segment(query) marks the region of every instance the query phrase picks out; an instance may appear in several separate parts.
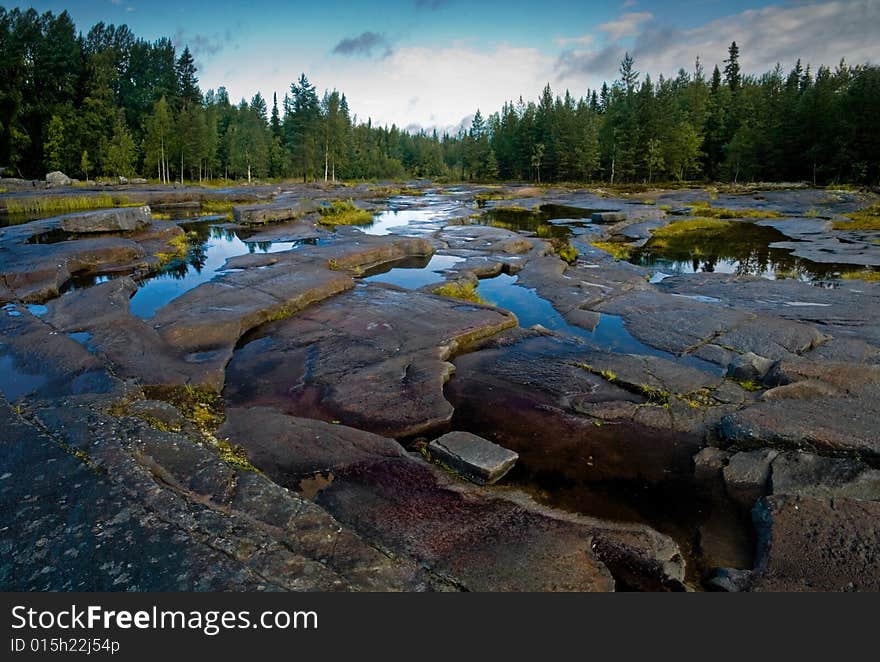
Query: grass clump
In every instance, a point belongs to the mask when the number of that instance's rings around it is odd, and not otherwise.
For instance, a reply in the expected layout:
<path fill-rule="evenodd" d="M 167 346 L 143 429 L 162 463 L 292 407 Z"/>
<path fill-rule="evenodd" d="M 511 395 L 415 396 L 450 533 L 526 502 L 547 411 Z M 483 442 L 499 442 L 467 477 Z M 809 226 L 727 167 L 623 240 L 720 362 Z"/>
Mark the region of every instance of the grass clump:
<path fill-rule="evenodd" d="M 113 196 L 106 193 L 96 195 L 56 195 L 34 196 L 22 198 L 13 198 L 6 201 L 6 213 L 11 215 L 20 214 L 41 214 L 64 213 L 85 210 L 108 208 L 133 205 L 126 196 Z"/>
<path fill-rule="evenodd" d="M 832 227 L 837 230 L 880 230 L 880 202 L 853 213 L 846 215 L 852 220 L 848 221 L 837 221 L 833 223 Z"/>
<path fill-rule="evenodd" d="M 364 225 L 372 223 L 373 219 L 373 213 L 356 207 L 352 202 L 336 200 L 331 202 L 329 206 L 320 208 L 320 218 L 319 223 L 323 225 Z"/>
<path fill-rule="evenodd" d="M 444 284 L 434 289 L 433 293 L 440 296 L 464 300 L 483 304 L 488 303 L 477 293 L 477 286 L 472 283 L 457 281 Z"/>
<path fill-rule="evenodd" d="M 593 246 L 610 254 L 618 260 L 626 260 L 631 256 L 633 248 L 630 244 L 622 242 L 615 242 L 594 240 L 589 243 Z"/>
<path fill-rule="evenodd" d="M 706 218 L 724 219 L 747 218 L 781 218 L 783 215 L 778 212 L 770 210 L 750 209 L 731 209 L 711 206 L 709 202 L 698 202 L 691 205 L 692 212 L 696 215 Z"/>
<path fill-rule="evenodd" d="M 145 387 L 144 391 L 147 398 L 165 401 L 174 406 L 180 411 L 182 415 L 192 421 L 202 432 L 209 433 L 214 431 L 223 423 L 225 416 L 221 397 L 216 392 L 200 387 L 187 385 L 183 386 L 163 386 Z"/>
<path fill-rule="evenodd" d="M 159 266 L 164 266 L 176 260 L 180 260 L 187 257 L 189 249 L 189 242 L 186 234 L 182 232 L 175 235 L 167 241 L 167 246 L 172 250 L 160 252 L 156 254 Z"/>
<path fill-rule="evenodd" d="M 841 273 L 840 278 L 847 280 L 859 280 L 871 282 L 880 282 L 880 271 L 871 269 L 864 269 L 860 270 L 854 270 Z"/>
<path fill-rule="evenodd" d="M 691 232 L 699 232 L 705 234 L 722 234 L 733 226 L 732 222 L 713 218 L 697 218 L 673 222 L 668 225 L 652 230 L 652 235 L 654 239 L 664 239 L 675 238 Z"/>

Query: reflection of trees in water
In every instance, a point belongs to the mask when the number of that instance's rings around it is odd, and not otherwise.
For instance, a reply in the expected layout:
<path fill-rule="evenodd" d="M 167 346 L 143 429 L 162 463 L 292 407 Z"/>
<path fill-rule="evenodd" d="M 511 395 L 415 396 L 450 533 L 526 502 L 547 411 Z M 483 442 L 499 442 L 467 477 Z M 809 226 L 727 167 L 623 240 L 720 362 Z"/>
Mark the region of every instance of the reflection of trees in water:
<path fill-rule="evenodd" d="M 716 272 L 721 265 L 729 266 L 737 275 L 761 275 L 770 273 L 778 277 L 823 279 L 847 268 L 841 265 L 816 263 L 793 256 L 789 250 L 769 248 L 773 242 L 785 240 L 785 236 L 775 229 L 742 222 L 723 232 L 690 232 L 675 236 L 649 241 L 641 250 L 634 252 L 631 261 L 648 266 L 670 266 L 678 272 L 687 264 L 694 272 Z"/>

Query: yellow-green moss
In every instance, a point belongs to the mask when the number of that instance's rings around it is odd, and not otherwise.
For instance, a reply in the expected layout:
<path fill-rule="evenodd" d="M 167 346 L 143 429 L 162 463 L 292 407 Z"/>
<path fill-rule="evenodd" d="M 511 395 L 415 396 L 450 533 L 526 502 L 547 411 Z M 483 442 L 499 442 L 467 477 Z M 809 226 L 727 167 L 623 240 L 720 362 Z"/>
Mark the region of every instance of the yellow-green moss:
<path fill-rule="evenodd" d="M 880 271 L 869 269 L 861 269 L 863 270 L 858 270 L 843 272 L 840 277 L 847 280 L 860 280 L 872 282 L 880 282 Z"/>
<path fill-rule="evenodd" d="M 717 207 L 712 207 L 710 203 L 706 202 L 698 202 L 691 205 L 692 212 L 696 215 L 707 218 L 727 219 L 742 218 L 781 218 L 783 215 L 778 212 L 770 210 L 752 209 L 733 209 Z"/>
<path fill-rule="evenodd" d="M 487 303 L 479 294 L 475 285 L 467 282 L 456 281 L 448 283 L 433 289 L 433 293 L 437 295 L 452 298 L 461 299 L 477 303 Z"/>
<path fill-rule="evenodd" d="M 373 220 L 373 213 L 359 208 L 349 201 L 343 201 L 337 200 L 332 202 L 328 206 L 320 209 L 320 218 L 319 223 L 326 225 L 362 225 L 371 223 Z"/>
<path fill-rule="evenodd" d="M 764 389 L 761 385 L 751 380 L 742 380 L 737 382 L 744 390 L 752 392 L 758 391 Z"/>
<path fill-rule="evenodd" d="M 172 238 L 167 241 L 167 245 L 171 250 L 157 253 L 156 256 L 159 266 L 164 266 L 175 260 L 183 259 L 187 256 L 189 249 L 189 242 L 186 234 L 181 232 L 180 234 L 175 234 Z"/>
<path fill-rule="evenodd" d="M 697 218 L 685 220 L 677 221 L 651 231 L 654 238 L 667 238 L 676 237 L 686 233 L 698 231 L 702 233 L 713 232 L 722 232 L 727 230 L 734 224 L 729 221 L 712 218 Z"/>
<path fill-rule="evenodd" d="M 96 195 L 55 195 L 33 196 L 8 199 L 5 204 L 7 214 L 13 215 L 18 214 L 54 213 L 59 214 L 83 210 L 107 208 L 122 206 L 129 206 L 133 204 L 126 196 L 113 196 L 107 193 Z"/>
<path fill-rule="evenodd" d="M 593 246 L 610 254 L 614 257 L 620 260 L 625 260 L 630 257 L 633 249 L 631 245 L 623 242 L 613 242 L 596 240 L 589 243 Z"/>
<path fill-rule="evenodd" d="M 186 385 L 184 386 L 153 386 L 144 388 L 144 392 L 147 398 L 165 401 L 175 406 L 183 416 L 195 423 L 198 428 L 204 432 L 210 432 L 217 429 L 225 418 L 221 396 L 215 392 L 205 388 Z"/>
<path fill-rule="evenodd" d="M 862 209 L 856 212 L 846 215 L 852 220 L 848 221 L 837 221 L 833 223 L 833 228 L 837 230 L 880 230 L 880 203 Z"/>

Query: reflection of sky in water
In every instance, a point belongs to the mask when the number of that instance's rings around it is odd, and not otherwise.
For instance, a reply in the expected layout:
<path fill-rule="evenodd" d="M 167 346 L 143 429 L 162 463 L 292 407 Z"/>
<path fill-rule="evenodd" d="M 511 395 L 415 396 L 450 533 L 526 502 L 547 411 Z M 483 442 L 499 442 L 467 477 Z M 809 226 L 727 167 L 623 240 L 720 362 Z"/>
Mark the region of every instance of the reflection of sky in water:
<path fill-rule="evenodd" d="M 18 369 L 13 356 L 0 356 L 0 390 L 7 400 L 12 402 L 37 390 L 48 382 L 48 378 L 44 375 L 33 374 Z"/>
<path fill-rule="evenodd" d="M 445 197 L 434 194 L 429 194 L 419 199 L 419 207 L 411 207 L 399 204 L 404 198 L 393 198 L 389 201 L 391 209 L 375 214 L 373 224 L 359 228 L 364 232 L 373 235 L 387 235 L 395 228 L 401 228 L 408 232 L 421 229 L 424 225 L 424 231 L 433 231 L 439 228 L 450 212 L 461 205 Z"/>
<path fill-rule="evenodd" d="M 718 373 L 718 367 L 692 357 L 678 358 L 669 353 L 644 344 L 629 333 L 620 317 L 603 313 L 598 324 L 593 332 L 567 322 L 561 314 L 555 310 L 549 301 L 539 296 L 535 290 L 517 285 L 517 276 L 502 274 L 496 277 L 480 281 L 478 291 L 483 298 L 493 304 L 511 311 L 516 315 L 522 327 L 530 327 L 537 324 L 556 332 L 580 338 L 591 344 L 613 352 L 658 356 L 673 361 L 681 361 L 703 370 Z"/>
<path fill-rule="evenodd" d="M 199 260 L 188 260 L 184 274 L 176 270 L 167 270 L 145 281 L 132 297 L 130 304 L 132 314 L 142 318 L 152 318 L 157 310 L 171 301 L 199 285 L 209 281 L 223 271 L 223 267 L 227 260 L 233 257 L 255 252 L 271 253 L 289 250 L 298 246 L 300 242 L 280 242 L 255 244 L 244 242 L 235 233 L 216 228 L 211 228 L 210 235 L 199 251 Z"/>
<path fill-rule="evenodd" d="M 399 267 L 393 268 L 386 272 L 370 276 L 364 279 L 365 281 L 388 283 L 409 289 L 417 289 L 429 284 L 440 282 L 444 280 L 443 271 L 451 268 L 456 264 L 462 261 L 466 258 L 444 255 L 433 255 L 427 265 L 421 268 L 413 268 Z"/>

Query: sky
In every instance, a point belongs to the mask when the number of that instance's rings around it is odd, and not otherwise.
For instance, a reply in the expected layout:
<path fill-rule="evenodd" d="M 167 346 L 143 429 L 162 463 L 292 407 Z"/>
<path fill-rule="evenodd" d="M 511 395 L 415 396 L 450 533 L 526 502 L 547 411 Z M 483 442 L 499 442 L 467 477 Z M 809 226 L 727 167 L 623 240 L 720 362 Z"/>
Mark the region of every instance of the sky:
<path fill-rule="evenodd" d="M 880 0 L 717 0 L 577 2 L 572 0 L 389 0 L 382 2 L 319 0 L 284 2 L 225 0 L 194 2 L 183 0 L 92 0 L 84 2 L 36 2 L 17 6 L 57 12 L 67 9 L 82 32 L 98 21 L 129 25 L 137 36 L 148 39 L 169 36 L 181 50 L 187 44 L 196 58 L 202 90 L 226 87 L 232 99 L 250 98 L 259 90 L 270 102 L 275 92 L 280 100 L 302 71 L 320 91 L 335 88 L 345 93 L 358 120 L 416 130 L 420 128 L 449 130 L 469 121 L 478 107 L 485 114 L 497 111 L 506 100 L 535 98 L 548 82 L 557 93 L 569 89 L 576 97 L 615 78 L 621 57 L 629 50 L 641 73 L 673 75 L 682 67 L 691 72 L 698 55 L 708 73 L 726 57 L 728 43 L 736 39 L 741 51 L 740 61 L 745 73 L 763 73 L 779 62 L 788 71 L 799 57 L 806 63 L 836 65 L 843 56 L 849 63 L 880 62 Z"/>

